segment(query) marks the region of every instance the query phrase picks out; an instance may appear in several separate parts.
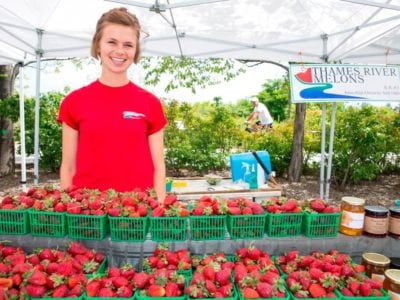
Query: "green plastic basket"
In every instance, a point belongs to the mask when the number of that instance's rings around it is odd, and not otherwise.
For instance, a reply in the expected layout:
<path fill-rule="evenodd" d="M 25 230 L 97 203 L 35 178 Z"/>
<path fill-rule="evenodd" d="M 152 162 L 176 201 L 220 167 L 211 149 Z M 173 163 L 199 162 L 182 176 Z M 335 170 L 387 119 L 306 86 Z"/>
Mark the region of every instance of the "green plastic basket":
<path fill-rule="evenodd" d="M 341 216 L 341 212 L 336 213 L 330 213 L 326 214 L 314 213 L 304 213 L 303 220 L 303 232 L 305 236 L 310 237 L 333 237 L 337 236 L 339 229 L 339 225 Z"/>
<path fill-rule="evenodd" d="M 258 214 L 256 215 L 228 215 L 227 220 L 227 225 L 229 234 L 232 239 L 259 239 L 263 238 L 266 219 L 265 218 L 265 214 Z"/>
<path fill-rule="evenodd" d="M 40 211 L 29 209 L 30 231 L 32 236 L 57 237 L 63 237 L 66 235 L 67 229 L 65 213 L 51 212 Z"/>
<path fill-rule="evenodd" d="M 135 242 L 142 242 L 146 240 L 148 229 L 148 218 L 146 217 L 131 218 L 123 217 L 114 217 L 108 216 L 110 228 L 110 237 L 112 241 Z"/>
<path fill-rule="evenodd" d="M 382 292 L 383 296 L 379 297 L 379 296 L 359 297 L 355 297 L 347 296 L 343 295 L 339 290 L 339 294 L 340 294 L 342 299 L 345 300 L 389 300 L 390 298 L 390 296 L 386 290 L 382 289 L 379 290 Z"/>
<path fill-rule="evenodd" d="M 187 217 L 150 217 L 150 226 L 149 230 L 153 241 L 164 242 L 185 241 L 187 237 Z"/>
<path fill-rule="evenodd" d="M 281 213 L 277 214 L 267 213 L 266 232 L 268 236 L 273 237 L 287 237 L 300 235 L 302 231 L 302 223 L 303 213 Z"/>
<path fill-rule="evenodd" d="M 24 209 L 25 210 L 0 210 L 0 234 L 11 235 L 18 235 L 27 234 L 29 231 L 29 221 L 28 210 Z"/>
<path fill-rule="evenodd" d="M 134 292 L 132 297 L 127 298 L 111 297 L 89 297 L 86 295 L 84 299 L 89 300 L 119 300 L 117 299 L 124 300 L 122 299 L 129 300 L 134 300 L 135 298 L 135 293 L 137 292 Z"/>
<path fill-rule="evenodd" d="M 106 214 L 102 215 L 83 215 L 67 214 L 67 222 L 68 234 L 69 238 L 74 239 L 98 240 L 102 240 L 106 236 L 108 232 L 108 219 Z"/>
<path fill-rule="evenodd" d="M 136 290 L 135 292 L 135 296 L 137 300 L 167 300 L 165 299 L 172 300 L 185 300 L 186 298 L 186 296 L 183 292 L 181 296 L 173 297 L 153 297 L 140 295 L 140 290 Z"/>
<path fill-rule="evenodd" d="M 214 215 L 212 216 L 189 216 L 190 226 L 190 236 L 191 240 L 199 241 L 200 240 L 221 240 L 225 239 L 226 227 L 226 215 Z"/>

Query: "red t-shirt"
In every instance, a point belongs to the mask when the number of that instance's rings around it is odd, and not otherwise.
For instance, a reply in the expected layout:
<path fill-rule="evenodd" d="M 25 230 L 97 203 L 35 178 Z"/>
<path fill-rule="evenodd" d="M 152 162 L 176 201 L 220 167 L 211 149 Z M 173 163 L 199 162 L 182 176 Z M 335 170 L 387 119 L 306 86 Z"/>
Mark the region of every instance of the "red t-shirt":
<path fill-rule="evenodd" d="M 102 190 L 112 188 L 118 191 L 131 191 L 138 188 L 142 190 L 153 187 L 154 167 L 148 142 L 148 136 L 162 129 L 167 123 L 160 101 L 154 95 L 130 82 L 122 87 L 110 87 L 102 84 L 98 80 L 69 94 L 62 102 L 59 113 L 58 121 L 63 122 L 79 132 L 78 146 L 76 160 L 76 173 L 73 179 L 73 185 L 77 187 L 96 188 Z"/>

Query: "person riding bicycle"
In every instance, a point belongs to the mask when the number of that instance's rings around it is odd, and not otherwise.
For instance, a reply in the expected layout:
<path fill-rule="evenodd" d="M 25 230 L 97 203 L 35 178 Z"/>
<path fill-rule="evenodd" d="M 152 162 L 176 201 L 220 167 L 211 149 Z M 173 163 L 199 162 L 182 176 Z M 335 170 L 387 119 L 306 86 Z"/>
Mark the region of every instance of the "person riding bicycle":
<path fill-rule="evenodd" d="M 248 126 L 253 120 L 257 120 L 253 125 L 252 123 L 251 127 L 246 129 L 248 131 L 253 131 L 266 130 L 272 128 L 273 123 L 273 119 L 268 109 L 264 104 L 260 102 L 258 98 L 253 96 L 249 99 L 252 104 L 254 108 L 253 112 L 250 115 L 245 122 L 245 125 Z"/>

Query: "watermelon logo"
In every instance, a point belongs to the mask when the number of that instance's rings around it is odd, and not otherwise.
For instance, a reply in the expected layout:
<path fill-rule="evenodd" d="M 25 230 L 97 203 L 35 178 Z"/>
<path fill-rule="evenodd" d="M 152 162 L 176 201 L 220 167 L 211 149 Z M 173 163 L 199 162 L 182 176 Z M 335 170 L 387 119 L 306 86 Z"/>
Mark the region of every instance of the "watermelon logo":
<path fill-rule="evenodd" d="M 312 69 L 310 68 L 308 68 L 303 72 L 298 73 L 295 75 L 298 80 L 303 82 L 306 83 L 312 83 Z"/>

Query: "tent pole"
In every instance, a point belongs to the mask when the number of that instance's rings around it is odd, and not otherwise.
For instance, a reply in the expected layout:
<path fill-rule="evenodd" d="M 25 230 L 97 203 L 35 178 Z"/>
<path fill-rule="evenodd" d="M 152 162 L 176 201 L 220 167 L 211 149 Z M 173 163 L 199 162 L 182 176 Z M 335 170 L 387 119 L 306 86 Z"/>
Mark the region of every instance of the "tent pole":
<path fill-rule="evenodd" d="M 42 42 L 43 30 L 41 29 L 37 29 L 38 41 L 38 46 L 36 50 L 36 85 L 35 108 L 35 113 L 34 136 L 34 185 L 38 185 L 39 175 L 39 120 L 40 114 L 39 116 L 40 106 L 40 70 L 41 58 L 43 54 L 42 46 Z"/>
<path fill-rule="evenodd" d="M 321 155 L 320 164 L 321 162 L 320 169 L 320 198 L 322 199 L 324 195 L 324 188 L 325 182 L 324 177 L 325 163 L 325 148 L 326 122 L 326 103 L 322 103 L 322 121 L 321 140 Z"/>
<path fill-rule="evenodd" d="M 24 88 L 23 84 L 24 72 L 25 58 L 24 61 L 21 66 L 19 72 L 19 101 L 20 123 L 20 142 L 21 164 L 21 181 L 20 181 L 22 190 L 24 193 L 27 189 L 26 184 L 26 168 L 25 135 L 25 116 L 24 109 L 25 111 L 24 104 Z"/>
<path fill-rule="evenodd" d="M 331 169 L 332 163 L 333 149 L 334 137 L 335 127 L 336 107 L 337 106 L 336 102 L 333 102 L 331 114 L 330 138 L 329 145 L 328 164 L 327 168 L 326 181 L 326 188 L 324 200 L 329 200 L 330 185 L 331 177 Z"/>

